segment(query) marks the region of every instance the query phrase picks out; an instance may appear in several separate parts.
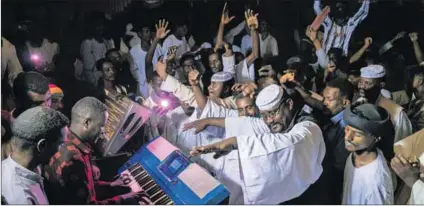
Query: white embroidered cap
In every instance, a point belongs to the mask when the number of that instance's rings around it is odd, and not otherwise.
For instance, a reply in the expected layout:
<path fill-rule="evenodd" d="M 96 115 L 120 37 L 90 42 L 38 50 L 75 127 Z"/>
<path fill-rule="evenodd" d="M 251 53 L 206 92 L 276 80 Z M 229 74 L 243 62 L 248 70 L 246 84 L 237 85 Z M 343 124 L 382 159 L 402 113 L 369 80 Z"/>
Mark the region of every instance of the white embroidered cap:
<path fill-rule="evenodd" d="M 225 82 L 231 80 L 233 78 L 233 74 L 229 72 L 218 72 L 214 74 L 211 78 L 211 82 Z"/>
<path fill-rule="evenodd" d="M 256 99 L 256 104 L 259 110 L 264 111 L 272 110 L 276 108 L 279 104 L 283 96 L 284 92 L 284 90 L 278 85 L 273 84 L 268 86 L 261 90 Z"/>
<path fill-rule="evenodd" d="M 289 58 L 286 63 L 286 65 L 290 65 L 294 63 L 300 63 L 301 61 L 301 59 L 299 57 L 295 56 L 290 58 Z"/>
<path fill-rule="evenodd" d="M 361 77 L 365 78 L 369 78 L 374 79 L 381 78 L 385 76 L 385 70 L 383 66 L 379 65 L 370 65 L 361 69 Z"/>
<path fill-rule="evenodd" d="M 241 48 L 235 45 L 232 45 L 232 48 L 233 52 L 241 52 Z"/>
<path fill-rule="evenodd" d="M 210 43 L 206 42 L 204 42 L 201 46 L 202 49 L 208 49 L 212 48 L 212 45 Z"/>

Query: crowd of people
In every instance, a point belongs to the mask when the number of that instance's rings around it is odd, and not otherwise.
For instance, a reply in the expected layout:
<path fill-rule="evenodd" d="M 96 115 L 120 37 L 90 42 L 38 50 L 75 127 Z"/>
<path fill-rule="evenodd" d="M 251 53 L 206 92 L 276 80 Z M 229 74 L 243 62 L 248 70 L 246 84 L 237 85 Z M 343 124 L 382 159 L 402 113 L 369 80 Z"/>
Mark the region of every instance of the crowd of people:
<path fill-rule="evenodd" d="M 91 35 L 81 42 L 79 59 L 69 59 L 57 43 L 43 37 L 34 22 L 26 21 L 19 23 L 23 41 L 16 46 L 2 37 L 2 191 L 2 204 L 156 204 L 146 192 L 132 192 L 119 177 L 108 182 L 100 180 L 100 170 L 92 161 L 96 149 L 94 144 L 102 138 L 108 119 L 108 109 L 105 104 L 105 98 L 110 92 L 122 95 L 153 111 L 153 115 L 133 138 L 150 140 L 158 136 L 164 137 L 211 174 L 229 190 L 229 204 L 424 204 L 424 65 L 424 59 L 417 32 L 402 32 L 379 47 L 371 47 L 375 40 L 370 37 L 365 38 L 360 50 L 352 52 L 351 39 L 356 27 L 368 16 L 371 0 L 362 0 L 356 13 L 348 15 L 346 2 L 341 1 L 325 7 L 320 0 L 314 0 L 313 7 L 317 18 L 298 37 L 299 53 L 293 53 L 282 69 L 274 63 L 279 57 L 278 42 L 271 34 L 268 22 L 250 8 L 245 11 L 244 20 L 234 28 L 226 28 L 235 18 L 224 4 L 216 35 L 211 35 L 212 42 L 196 43 L 194 35 L 188 35 L 186 22 L 158 20 L 155 26 L 126 24 L 126 33 L 117 42 L 104 36 L 104 25 L 100 23 L 95 26 Z M 415 65 L 406 65 L 402 49 L 394 49 L 401 38 L 409 41 L 416 60 Z M 244 28 L 245 32 L 240 45 L 234 45 L 234 37 L 242 33 Z M 400 72 L 405 80 L 397 77 Z"/>

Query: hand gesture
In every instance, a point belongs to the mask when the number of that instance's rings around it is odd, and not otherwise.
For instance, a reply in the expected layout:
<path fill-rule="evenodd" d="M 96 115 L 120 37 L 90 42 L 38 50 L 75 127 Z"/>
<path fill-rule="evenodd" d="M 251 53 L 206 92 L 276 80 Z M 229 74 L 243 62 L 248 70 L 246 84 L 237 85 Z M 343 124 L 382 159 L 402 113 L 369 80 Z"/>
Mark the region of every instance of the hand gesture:
<path fill-rule="evenodd" d="M 139 191 L 141 192 L 132 192 L 122 195 L 121 196 L 122 199 L 126 200 L 133 199 L 137 201 L 141 205 L 149 205 L 153 204 L 151 200 L 150 199 L 149 195 L 145 192 L 143 191 Z"/>
<path fill-rule="evenodd" d="M 251 82 L 249 83 L 247 83 L 242 86 L 242 92 L 243 96 L 247 97 L 248 96 L 253 99 L 257 89 L 258 89 L 257 85 L 255 83 Z"/>
<path fill-rule="evenodd" d="M 191 70 L 193 71 L 190 71 L 189 76 L 188 75 L 190 85 L 194 86 L 198 86 L 200 81 L 200 75 L 199 71 L 195 70 Z"/>
<path fill-rule="evenodd" d="M 121 186 L 125 186 L 125 185 L 122 179 L 121 178 L 117 178 L 116 180 L 110 183 L 111 188 L 112 187 Z"/>
<path fill-rule="evenodd" d="M 401 155 L 397 155 L 392 159 L 390 164 L 392 168 L 395 172 L 408 186 L 412 187 L 412 186 L 419 177 L 419 164 L 414 165 L 412 164 Z"/>
<path fill-rule="evenodd" d="M 202 131 L 208 126 L 207 119 L 200 119 L 202 120 L 198 120 L 185 124 L 183 128 L 183 131 L 186 131 L 190 129 L 195 128 L 195 134 L 197 134 Z"/>
<path fill-rule="evenodd" d="M 203 146 L 197 147 L 193 147 L 189 154 L 192 156 L 197 156 L 201 154 L 205 154 L 214 152 L 215 153 L 214 158 L 216 159 L 231 152 L 233 150 L 237 148 L 237 138 L 235 137 L 231 137 L 221 141 L 214 144 Z"/>
<path fill-rule="evenodd" d="M 372 38 L 370 37 L 366 37 L 368 38 L 365 38 L 364 43 L 364 45 L 367 49 L 372 43 Z"/>
<path fill-rule="evenodd" d="M 418 40 L 418 33 L 416 32 L 412 32 L 414 33 L 409 33 L 409 36 L 412 42 L 414 42 Z"/>
<path fill-rule="evenodd" d="M 287 82 L 291 82 L 294 81 L 295 77 L 295 75 L 293 71 L 289 70 L 284 72 L 287 73 L 283 75 L 280 79 L 280 84 L 283 84 Z"/>
<path fill-rule="evenodd" d="M 176 46 L 172 46 L 168 48 L 168 52 L 166 60 L 168 62 L 176 58 L 176 52 L 178 47 Z"/>
<path fill-rule="evenodd" d="M 221 18 L 221 24 L 224 25 L 225 25 L 231 22 L 235 17 L 236 16 L 229 17 L 229 11 L 227 9 L 227 3 L 225 3 L 222 13 Z"/>
<path fill-rule="evenodd" d="M 245 13 L 245 17 L 246 21 L 247 24 L 250 29 L 258 29 L 258 21 L 257 16 L 260 14 L 254 14 L 253 10 L 248 9 Z"/>
<path fill-rule="evenodd" d="M 224 42 L 223 45 L 224 43 L 225 52 L 224 56 L 227 57 L 228 57 L 232 56 L 233 52 L 232 54 L 232 48 L 231 50 L 230 45 Z"/>
<path fill-rule="evenodd" d="M 158 39 L 162 39 L 166 37 L 170 31 L 171 30 L 167 30 L 168 24 L 168 22 L 167 21 L 163 19 L 164 20 L 159 20 L 159 24 L 157 24 L 155 25 L 156 29 L 156 36 L 154 36 Z"/>
<path fill-rule="evenodd" d="M 163 81 L 165 81 L 167 76 L 166 70 L 167 66 L 167 63 L 163 63 L 162 59 L 160 60 L 159 60 L 155 66 L 156 70 L 156 71 L 159 75 Z"/>
<path fill-rule="evenodd" d="M 396 41 L 402 38 L 406 35 L 406 32 L 403 31 L 399 33 L 392 39 L 392 42 Z"/>
<path fill-rule="evenodd" d="M 306 32 L 306 36 L 313 42 L 317 39 L 317 31 L 316 31 L 309 25 L 307 28 Z"/>

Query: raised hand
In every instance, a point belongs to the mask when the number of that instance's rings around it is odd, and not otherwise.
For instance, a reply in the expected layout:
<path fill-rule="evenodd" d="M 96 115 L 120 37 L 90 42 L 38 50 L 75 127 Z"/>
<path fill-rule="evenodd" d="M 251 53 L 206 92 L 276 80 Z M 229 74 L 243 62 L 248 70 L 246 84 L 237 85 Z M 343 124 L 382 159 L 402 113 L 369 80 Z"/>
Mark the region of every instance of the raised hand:
<path fill-rule="evenodd" d="M 248 9 L 245 13 L 245 17 L 246 21 L 247 24 L 250 29 L 258 29 L 258 21 L 257 16 L 260 14 L 254 14 L 253 10 Z"/>
<path fill-rule="evenodd" d="M 159 20 L 159 23 L 155 25 L 156 29 L 156 38 L 161 39 L 165 38 L 168 34 L 170 31 L 171 30 L 167 30 L 168 24 L 168 22 L 167 21 L 163 19 L 164 20 Z"/>
<path fill-rule="evenodd" d="M 399 33 L 392 39 L 392 42 L 396 41 L 402 38 L 406 35 L 406 32 L 403 31 Z"/>
<path fill-rule="evenodd" d="M 167 76 L 167 72 L 166 71 L 167 67 L 167 63 L 163 63 L 162 58 L 160 58 L 160 59 L 155 66 L 156 70 L 156 71 L 159 75 L 163 81 L 165 81 Z"/>
<path fill-rule="evenodd" d="M 231 137 L 223 140 L 219 142 L 209 145 L 197 147 L 193 147 L 189 154 L 192 156 L 197 156 L 201 154 L 205 154 L 214 152 L 215 153 L 214 158 L 216 159 L 231 152 L 233 150 L 237 149 L 237 138 L 235 137 Z"/>
<path fill-rule="evenodd" d="M 197 134 L 202 131 L 208 126 L 207 119 L 200 119 L 202 120 L 198 120 L 185 124 L 183 128 L 183 131 L 186 131 L 190 129 L 195 128 L 195 134 Z"/>
<path fill-rule="evenodd" d="M 364 46 L 368 48 L 372 43 L 372 38 L 370 37 L 366 37 L 368 38 L 365 38 L 364 42 Z"/>
<path fill-rule="evenodd" d="M 306 30 L 306 35 L 313 43 L 317 38 L 317 31 L 316 31 L 310 26 L 308 26 Z"/>
<path fill-rule="evenodd" d="M 227 8 L 227 3 L 225 3 L 222 13 L 221 18 L 221 24 L 224 25 L 225 25 L 231 22 L 235 17 L 236 16 L 229 17 L 229 12 Z"/>
<path fill-rule="evenodd" d="M 400 155 L 396 155 L 391 161 L 390 166 L 391 164 L 391 167 L 395 172 L 408 186 L 412 187 L 412 186 L 419 177 L 419 164 L 413 163 L 407 160 L 402 156 Z"/>
<path fill-rule="evenodd" d="M 168 48 L 168 54 L 166 59 L 167 61 L 171 61 L 171 60 L 175 59 L 176 55 L 176 52 L 178 47 L 176 46 L 172 46 Z"/>
<path fill-rule="evenodd" d="M 409 33 L 409 36 L 412 42 L 414 42 L 418 40 L 418 33 L 416 32 L 412 32 L 414 33 Z"/>
<path fill-rule="evenodd" d="M 195 70 L 191 70 L 193 71 L 190 71 L 188 78 L 190 85 L 194 86 L 198 86 L 200 81 L 200 75 L 199 71 Z"/>

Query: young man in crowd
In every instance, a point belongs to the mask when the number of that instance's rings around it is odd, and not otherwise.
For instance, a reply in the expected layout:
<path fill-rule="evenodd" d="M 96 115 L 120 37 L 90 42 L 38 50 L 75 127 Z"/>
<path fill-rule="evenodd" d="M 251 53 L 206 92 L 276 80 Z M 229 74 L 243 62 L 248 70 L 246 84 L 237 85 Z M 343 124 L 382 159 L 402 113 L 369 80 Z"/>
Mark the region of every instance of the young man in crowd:
<path fill-rule="evenodd" d="M 411 70 L 412 75 L 412 88 L 414 97 L 413 98 L 407 110 L 407 114 L 411 122 L 413 129 L 414 133 L 415 132 L 423 128 L 424 128 L 424 66 L 419 66 L 421 67 L 415 67 L 415 68 Z"/>
<path fill-rule="evenodd" d="M 13 152 L 8 158 L 2 161 L 2 195 L 8 204 L 39 205 L 49 204 L 44 190 L 43 179 L 41 175 L 41 171 L 37 171 L 39 165 L 43 164 L 47 164 L 59 147 L 68 133 L 68 126 L 69 120 L 61 113 L 50 108 L 38 106 L 27 110 L 20 115 L 14 122 L 12 130 L 14 135 L 11 140 L 11 144 Z"/>
<path fill-rule="evenodd" d="M 344 178 L 343 197 L 342 204 L 394 204 L 394 185 L 393 187 L 391 172 L 385 159 L 391 159 L 393 156 L 393 140 L 394 131 L 393 126 L 390 120 L 390 116 L 386 110 L 380 107 L 370 104 L 361 104 L 363 105 L 348 107 L 345 111 L 343 117 L 346 124 L 345 135 L 345 139 L 346 149 L 351 153 L 346 162 Z"/>
<path fill-rule="evenodd" d="M 108 117 L 108 113 L 104 104 L 98 100 L 92 97 L 85 97 L 77 102 L 72 109 L 72 116 L 69 135 L 66 142 L 52 158 L 45 170 L 45 175 L 48 181 L 46 185 L 47 192 L 50 204 L 111 204 L 115 203 L 118 204 L 133 200 L 141 196 L 145 197 L 145 195 L 140 193 L 130 193 L 103 200 L 97 200 L 95 186 L 97 184 L 94 179 L 91 159 L 92 149 L 97 141 L 102 138 L 105 125 Z"/>
<path fill-rule="evenodd" d="M 61 88 L 54 84 L 49 84 L 49 89 L 51 96 L 51 108 L 59 111 L 63 111 L 62 110 L 64 107 L 63 102 L 64 94 Z"/>

